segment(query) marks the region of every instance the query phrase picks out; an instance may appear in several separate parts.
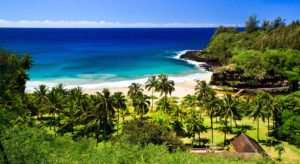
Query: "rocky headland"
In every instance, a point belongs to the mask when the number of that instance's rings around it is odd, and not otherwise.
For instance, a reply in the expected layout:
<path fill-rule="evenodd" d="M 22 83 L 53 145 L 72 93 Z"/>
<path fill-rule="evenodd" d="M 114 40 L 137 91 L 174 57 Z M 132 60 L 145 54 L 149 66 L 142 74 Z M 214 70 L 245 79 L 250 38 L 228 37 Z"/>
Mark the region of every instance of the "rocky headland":
<path fill-rule="evenodd" d="M 271 93 L 281 93 L 286 92 L 289 88 L 289 82 L 286 80 L 280 80 L 275 77 L 263 78 L 258 83 L 252 84 L 250 79 L 240 77 L 240 75 L 233 66 L 223 66 L 217 59 L 213 59 L 205 56 L 206 51 L 198 50 L 190 50 L 183 53 L 180 57 L 180 59 L 189 60 L 200 62 L 204 63 L 198 65 L 208 71 L 214 72 L 211 77 L 210 84 L 213 85 L 213 89 L 223 91 L 237 92 L 242 89 L 249 93 L 257 93 L 263 91 Z M 225 87 L 219 87 L 221 86 L 227 86 Z"/>

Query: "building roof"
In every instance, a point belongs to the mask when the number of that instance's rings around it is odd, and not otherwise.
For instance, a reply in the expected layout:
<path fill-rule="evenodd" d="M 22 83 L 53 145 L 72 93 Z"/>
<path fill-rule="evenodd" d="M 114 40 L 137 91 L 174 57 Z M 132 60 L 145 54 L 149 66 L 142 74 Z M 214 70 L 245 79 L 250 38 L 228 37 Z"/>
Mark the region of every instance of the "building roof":
<path fill-rule="evenodd" d="M 230 144 L 236 152 L 241 153 L 264 153 L 264 151 L 262 147 L 257 143 L 257 141 L 247 135 L 243 133 L 241 133 L 241 134 L 235 137 L 230 140 Z"/>

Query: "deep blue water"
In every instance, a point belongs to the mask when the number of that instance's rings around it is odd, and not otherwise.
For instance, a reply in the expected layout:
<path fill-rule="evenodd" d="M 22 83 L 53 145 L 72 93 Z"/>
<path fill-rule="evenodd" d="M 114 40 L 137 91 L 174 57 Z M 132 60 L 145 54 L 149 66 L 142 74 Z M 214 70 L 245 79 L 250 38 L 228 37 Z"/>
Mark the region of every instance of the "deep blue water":
<path fill-rule="evenodd" d="M 205 48 L 214 32 L 216 28 L 162 28 L 153 28 L 101 29 L 57 29 L 35 28 L 0 28 L 0 47 L 11 50 L 17 51 L 17 53 L 28 53 L 33 56 L 35 63 L 34 67 L 30 72 L 30 80 L 28 87 L 34 87 L 38 84 L 43 83 L 55 83 L 62 82 L 68 85 L 82 85 L 89 89 L 88 84 L 102 84 L 97 87 L 115 87 L 110 82 L 119 82 L 137 79 L 141 79 L 150 74 L 168 73 L 172 77 L 185 77 L 196 73 L 205 74 L 205 72 L 188 62 L 176 59 L 175 56 L 183 50 L 197 50 Z"/>

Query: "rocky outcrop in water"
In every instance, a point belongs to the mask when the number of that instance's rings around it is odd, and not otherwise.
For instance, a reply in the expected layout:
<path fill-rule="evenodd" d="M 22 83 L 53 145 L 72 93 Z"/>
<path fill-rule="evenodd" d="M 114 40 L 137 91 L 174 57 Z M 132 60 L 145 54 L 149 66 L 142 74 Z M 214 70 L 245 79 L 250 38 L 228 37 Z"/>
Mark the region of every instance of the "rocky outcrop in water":
<path fill-rule="evenodd" d="M 187 51 L 180 56 L 180 59 L 190 60 L 200 62 L 206 62 L 202 64 L 199 64 L 200 66 L 201 67 L 208 71 L 212 71 L 217 68 L 221 66 L 221 65 L 218 60 L 219 59 L 212 59 L 204 56 L 205 52 L 200 50 L 191 50 Z"/>

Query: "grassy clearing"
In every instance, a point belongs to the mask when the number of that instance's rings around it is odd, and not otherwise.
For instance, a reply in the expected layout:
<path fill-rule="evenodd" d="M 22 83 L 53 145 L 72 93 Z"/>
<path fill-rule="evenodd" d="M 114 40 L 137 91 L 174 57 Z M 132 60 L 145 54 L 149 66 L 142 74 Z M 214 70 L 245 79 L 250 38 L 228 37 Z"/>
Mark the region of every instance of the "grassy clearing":
<path fill-rule="evenodd" d="M 285 162 L 300 162 L 300 149 L 295 146 L 290 144 L 286 142 L 282 142 L 278 145 L 285 147 L 285 152 L 283 152 L 282 157 Z M 252 129 L 251 130 L 247 130 L 246 134 L 251 137 L 257 140 L 257 122 L 252 120 L 252 118 L 245 117 L 241 120 L 238 120 L 237 123 L 239 125 L 247 125 L 252 127 Z M 220 127 L 219 118 L 217 123 L 215 118 L 213 119 L 214 127 L 214 145 L 219 145 L 223 143 L 224 139 L 224 134 L 217 129 Z M 263 120 L 260 120 L 259 129 L 259 136 L 261 141 L 269 139 L 273 138 L 268 136 L 267 121 L 263 122 Z M 270 147 L 261 143 L 260 144 L 272 159 L 274 159 L 278 158 L 278 154 L 279 153 L 275 152 L 275 147 Z M 210 128 L 207 132 L 203 133 L 200 134 L 202 138 L 206 138 L 211 140 L 211 130 Z M 208 127 L 210 127 L 210 119 L 208 116 L 204 114 L 203 116 L 204 120 L 204 125 Z M 181 138 L 182 141 L 187 144 L 191 144 L 192 138 Z M 236 135 L 234 134 L 227 134 L 227 139 L 231 139 Z M 239 129 L 235 128 L 235 125 L 233 120 L 232 125 L 233 131 L 237 131 Z M 125 120 L 130 120 L 134 117 L 131 115 L 125 117 Z M 154 110 L 153 112 L 149 112 L 146 116 L 150 117 L 150 120 L 152 114 L 156 112 Z M 133 113 L 133 109 L 131 106 L 129 109 L 130 113 Z M 272 126 L 272 120 L 270 120 L 270 129 Z M 197 140 L 198 136 L 196 133 L 196 138 Z M 231 126 L 231 122 L 229 125 Z"/>

